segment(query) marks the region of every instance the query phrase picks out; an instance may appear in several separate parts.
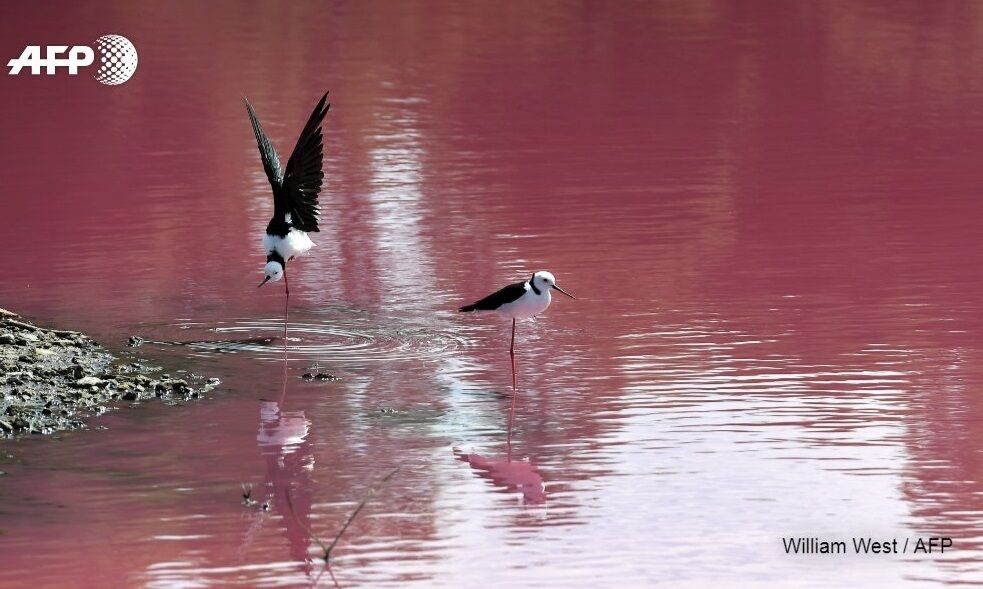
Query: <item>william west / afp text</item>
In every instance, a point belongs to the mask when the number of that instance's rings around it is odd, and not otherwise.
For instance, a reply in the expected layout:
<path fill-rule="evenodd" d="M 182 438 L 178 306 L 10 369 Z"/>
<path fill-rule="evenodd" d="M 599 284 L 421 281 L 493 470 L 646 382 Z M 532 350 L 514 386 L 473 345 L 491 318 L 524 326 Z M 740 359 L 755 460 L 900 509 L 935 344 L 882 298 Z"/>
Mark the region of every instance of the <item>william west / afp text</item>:
<path fill-rule="evenodd" d="M 933 537 L 924 537 L 875 539 L 871 537 L 855 537 L 848 540 L 833 540 L 814 537 L 783 537 L 782 540 L 785 553 L 791 555 L 810 555 L 817 554 L 824 555 L 853 554 L 885 555 L 892 554 L 935 554 L 942 555 L 953 547 L 953 540 L 949 537 Z"/>

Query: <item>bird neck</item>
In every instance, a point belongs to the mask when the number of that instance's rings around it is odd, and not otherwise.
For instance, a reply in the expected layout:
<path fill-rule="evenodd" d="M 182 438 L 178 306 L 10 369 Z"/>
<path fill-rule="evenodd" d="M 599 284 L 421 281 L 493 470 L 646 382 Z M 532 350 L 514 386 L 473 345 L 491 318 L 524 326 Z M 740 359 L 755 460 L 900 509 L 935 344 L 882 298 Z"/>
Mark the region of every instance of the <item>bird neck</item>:
<path fill-rule="evenodd" d="M 267 255 L 267 263 L 272 262 L 278 262 L 284 269 L 286 264 L 286 260 L 278 253 L 274 250 Z"/>
<path fill-rule="evenodd" d="M 266 230 L 267 234 L 280 237 L 282 238 L 288 235 L 292 226 L 289 222 L 275 216 L 269 223 Z"/>

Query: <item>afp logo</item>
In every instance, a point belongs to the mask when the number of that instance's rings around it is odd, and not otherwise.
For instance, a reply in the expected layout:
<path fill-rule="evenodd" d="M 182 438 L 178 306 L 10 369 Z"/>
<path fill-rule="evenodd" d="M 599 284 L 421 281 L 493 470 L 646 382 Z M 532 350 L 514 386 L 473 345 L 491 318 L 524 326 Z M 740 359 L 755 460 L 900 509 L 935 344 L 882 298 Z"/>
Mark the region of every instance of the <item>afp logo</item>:
<path fill-rule="evenodd" d="M 120 35 L 110 34 L 99 37 L 92 46 L 84 45 L 69 46 L 51 45 L 44 47 L 44 54 L 42 58 L 42 46 L 27 46 L 19 57 L 8 61 L 9 75 L 19 75 L 24 68 L 30 68 L 30 75 L 55 75 L 60 67 L 67 70 L 68 75 L 78 75 L 79 69 L 91 66 L 96 62 L 96 50 L 99 54 L 99 62 L 94 76 L 97 81 L 107 85 L 119 85 L 130 79 L 135 71 L 138 63 L 138 55 L 135 47 L 128 39 Z"/>

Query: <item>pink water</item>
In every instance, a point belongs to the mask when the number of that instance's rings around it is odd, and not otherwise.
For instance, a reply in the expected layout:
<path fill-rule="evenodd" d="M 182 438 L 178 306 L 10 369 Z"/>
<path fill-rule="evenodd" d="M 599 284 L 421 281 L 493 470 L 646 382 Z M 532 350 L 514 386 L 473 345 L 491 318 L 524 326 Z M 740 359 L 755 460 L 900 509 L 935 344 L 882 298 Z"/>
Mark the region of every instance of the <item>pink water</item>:
<path fill-rule="evenodd" d="M 223 343 L 138 349 L 147 360 L 223 379 L 207 399 L 177 408 L 150 401 L 100 417 L 86 431 L 0 443 L 0 586 L 333 586 L 305 529 L 329 540 L 368 488 L 398 464 L 401 469 L 367 506 L 334 552 L 331 572 L 340 586 L 739 587 L 919 586 L 983 582 L 983 313 L 983 197 L 983 28 L 983 6 L 972 3 L 849 2 L 537 3 L 95 2 L 7 6 L 0 27 L 0 54 L 9 60 L 28 44 L 85 43 L 106 32 L 126 35 L 140 52 L 134 79 L 112 89 L 84 77 L 0 76 L 1 304 L 45 323 L 88 331 L 114 350 L 130 335 L 186 341 L 278 336 L 282 303 L 281 285 L 256 291 L 263 259 L 258 242 L 272 205 L 240 97 L 248 95 L 282 154 L 321 92 L 330 88 L 323 223 L 315 254 L 292 267 L 292 336 L 286 401 L 278 407 L 283 367 L 278 346 Z M 455 314 L 455 307 L 544 267 L 579 300 L 557 300 L 544 317 L 519 327 L 519 395 L 508 457 L 508 325 Z M 955 545 L 945 555 L 787 556 L 783 536 L 868 537 L 952 536 Z M 241 482 L 272 506 L 268 512 L 241 505 Z M 310 383 L 297 378 L 315 365 L 341 379 Z"/>

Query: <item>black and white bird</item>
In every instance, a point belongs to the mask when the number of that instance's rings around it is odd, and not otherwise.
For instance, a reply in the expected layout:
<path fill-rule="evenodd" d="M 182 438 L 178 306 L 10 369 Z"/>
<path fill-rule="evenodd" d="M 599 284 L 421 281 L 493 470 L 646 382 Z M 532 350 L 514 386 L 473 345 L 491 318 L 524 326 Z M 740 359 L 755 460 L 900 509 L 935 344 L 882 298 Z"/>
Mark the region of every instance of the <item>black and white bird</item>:
<path fill-rule="evenodd" d="M 555 276 L 550 271 L 538 271 L 533 274 L 529 280 L 511 284 L 474 303 L 459 308 L 459 312 L 471 312 L 476 311 L 493 313 L 503 318 L 512 320 L 512 333 L 510 349 L 513 373 L 513 389 L 515 389 L 514 347 L 516 320 L 531 318 L 544 312 L 552 302 L 551 290 L 556 290 L 573 299 L 577 298 L 557 286 Z"/>
<path fill-rule="evenodd" d="M 264 269 L 265 277 L 259 287 L 270 281 L 284 280 L 287 300 L 289 305 L 289 284 L 286 271 L 287 262 L 298 256 L 307 254 L 314 245 L 307 233 L 319 231 L 318 224 L 319 209 L 318 196 L 323 182 L 323 141 L 321 123 L 330 106 L 326 92 L 314 109 L 302 131 L 284 170 L 281 167 L 277 152 L 263 131 L 256 115 L 248 100 L 244 100 L 258 146 L 264 170 L 272 187 L 274 206 L 273 215 L 267 226 L 262 242 L 267 261 Z M 285 328 L 286 332 L 286 310 L 285 306 Z"/>

